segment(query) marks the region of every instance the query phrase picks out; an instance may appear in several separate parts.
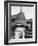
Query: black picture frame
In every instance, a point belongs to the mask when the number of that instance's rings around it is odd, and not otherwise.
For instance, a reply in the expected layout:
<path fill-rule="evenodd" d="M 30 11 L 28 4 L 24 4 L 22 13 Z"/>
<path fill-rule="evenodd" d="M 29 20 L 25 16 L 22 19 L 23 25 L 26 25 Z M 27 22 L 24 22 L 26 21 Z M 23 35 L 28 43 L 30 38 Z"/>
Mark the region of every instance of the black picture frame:
<path fill-rule="evenodd" d="M 37 2 L 27 1 L 4 1 L 4 43 L 5 45 L 14 44 L 28 44 L 37 43 Z M 29 3 L 36 4 L 35 7 L 35 17 L 36 15 L 35 20 L 35 31 L 36 29 L 35 34 L 35 43 L 34 41 L 32 42 L 25 42 L 13 43 L 8 43 L 8 4 L 9 2 L 16 3 Z M 31 6 L 31 5 L 30 4 L 30 6 Z"/>

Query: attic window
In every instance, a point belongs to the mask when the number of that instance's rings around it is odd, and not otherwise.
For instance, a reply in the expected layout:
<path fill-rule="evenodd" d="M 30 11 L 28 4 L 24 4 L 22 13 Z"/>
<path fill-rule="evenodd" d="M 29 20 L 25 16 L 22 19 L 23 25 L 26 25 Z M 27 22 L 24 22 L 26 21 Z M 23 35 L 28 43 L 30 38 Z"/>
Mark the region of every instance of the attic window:
<path fill-rule="evenodd" d="M 17 19 L 14 18 L 10 21 L 13 22 Z"/>

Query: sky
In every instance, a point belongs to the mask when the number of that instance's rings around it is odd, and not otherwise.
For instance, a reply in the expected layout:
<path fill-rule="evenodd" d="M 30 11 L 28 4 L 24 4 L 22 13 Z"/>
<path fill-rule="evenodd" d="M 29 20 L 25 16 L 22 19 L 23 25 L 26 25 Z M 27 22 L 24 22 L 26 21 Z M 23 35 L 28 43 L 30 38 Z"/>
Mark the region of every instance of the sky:
<path fill-rule="evenodd" d="M 25 18 L 29 19 L 34 17 L 35 13 L 35 6 L 31 7 L 26 7 L 22 6 L 22 10 L 22 11 L 24 14 Z M 14 15 L 19 13 L 20 11 L 21 6 L 20 8 L 20 6 L 11 6 L 11 15 Z"/>

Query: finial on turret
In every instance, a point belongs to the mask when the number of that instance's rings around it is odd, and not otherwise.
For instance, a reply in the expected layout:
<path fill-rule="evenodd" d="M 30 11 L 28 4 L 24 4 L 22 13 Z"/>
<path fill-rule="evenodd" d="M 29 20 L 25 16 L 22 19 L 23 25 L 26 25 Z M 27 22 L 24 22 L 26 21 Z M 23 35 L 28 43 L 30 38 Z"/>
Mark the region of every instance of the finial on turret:
<path fill-rule="evenodd" d="M 20 12 L 22 12 L 22 6 L 20 6 Z"/>

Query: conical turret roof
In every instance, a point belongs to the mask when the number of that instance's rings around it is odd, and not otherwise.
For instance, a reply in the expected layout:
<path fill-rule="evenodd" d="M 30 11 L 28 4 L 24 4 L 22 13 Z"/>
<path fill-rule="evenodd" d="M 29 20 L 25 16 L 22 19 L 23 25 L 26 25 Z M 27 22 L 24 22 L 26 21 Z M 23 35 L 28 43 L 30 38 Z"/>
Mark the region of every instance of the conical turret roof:
<path fill-rule="evenodd" d="M 25 13 L 21 12 L 17 15 L 16 20 L 25 20 L 24 14 Z"/>

